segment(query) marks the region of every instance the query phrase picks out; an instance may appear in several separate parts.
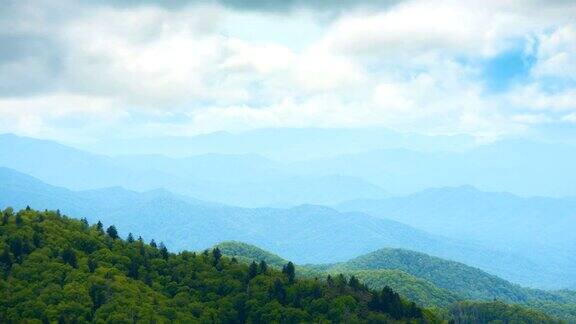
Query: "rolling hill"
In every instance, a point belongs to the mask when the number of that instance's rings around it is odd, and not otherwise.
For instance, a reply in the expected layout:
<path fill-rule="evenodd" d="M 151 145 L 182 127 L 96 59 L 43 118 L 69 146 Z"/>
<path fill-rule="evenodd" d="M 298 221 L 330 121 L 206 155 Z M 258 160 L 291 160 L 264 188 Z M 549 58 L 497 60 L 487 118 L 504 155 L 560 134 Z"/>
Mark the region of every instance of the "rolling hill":
<path fill-rule="evenodd" d="M 430 189 L 407 196 L 393 197 L 377 200 L 359 200 L 341 204 L 336 208 L 343 211 L 359 211 L 375 216 L 398 221 L 434 234 L 477 243 L 496 249 L 510 251 L 524 256 L 539 264 L 546 263 L 557 269 L 557 280 L 549 282 L 549 287 L 561 288 L 573 285 L 576 268 L 576 233 L 572 230 L 576 225 L 576 198 L 521 197 L 506 193 L 484 192 L 470 186 Z"/>
<path fill-rule="evenodd" d="M 457 262 L 446 260 L 421 253 L 402 249 L 393 249 L 385 248 L 363 255 L 342 263 L 317 265 L 309 264 L 295 266 L 301 276 L 321 278 L 330 275 L 334 277 L 343 273 L 346 277 L 354 276 L 373 289 L 381 289 L 387 285 L 422 306 L 448 308 L 452 312 L 462 307 L 469 310 L 475 307 L 484 308 L 486 304 L 462 302 L 466 300 L 479 301 L 491 301 L 498 300 L 544 311 L 548 314 L 571 322 L 576 321 L 576 292 L 567 290 L 561 291 L 545 291 L 522 287 L 473 267 Z M 223 252 L 246 262 L 265 260 L 285 260 L 281 257 L 254 246 L 239 242 L 223 242 Z M 494 303 L 494 307 L 510 307 Z M 512 307 L 509 312 L 521 311 Z"/>

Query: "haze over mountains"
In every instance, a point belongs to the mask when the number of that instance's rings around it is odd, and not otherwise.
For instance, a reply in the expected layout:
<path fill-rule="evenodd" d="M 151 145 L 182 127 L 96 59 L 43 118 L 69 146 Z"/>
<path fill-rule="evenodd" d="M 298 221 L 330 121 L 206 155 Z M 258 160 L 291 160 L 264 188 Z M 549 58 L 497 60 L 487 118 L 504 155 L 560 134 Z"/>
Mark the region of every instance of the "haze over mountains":
<path fill-rule="evenodd" d="M 574 194 L 572 163 L 576 164 L 576 150 L 565 145 L 510 141 L 479 145 L 465 137 L 427 137 L 372 130 L 287 130 L 249 132 L 237 135 L 219 133 L 185 140 L 171 140 L 172 146 L 202 154 L 179 157 L 170 157 L 158 154 L 108 156 L 91 153 L 49 141 L 6 135 L 0 135 L 0 165 L 11 169 L 2 169 L 2 205 L 7 206 L 61 209 L 65 213 L 118 225 L 123 233 L 130 231 L 164 240 L 173 249 L 201 249 L 226 240 L 237 240 L 255 244 L 301 263 L 339 262 L 385 247 L 407 248 L 475 266 L 514 282 L 537 287 L 562 288 L 576 286 L 576 236 L 570 229 L 576 226 L 576 198 L 525 198 L 514 194 L 484 192 L 467 185 L 496 190 L 508 190 L 517 194 L 540 194 L 566 196 Z M 247 139 L 252 143 L 241 148 L 240 141 Z M 276 162 L 284 154 L 293 158 Z M 296 156 L 291 148 L 303 150 Z M 337 210 L 316 205 L 335 206 Z"/>
<path fill-rule="evenodd" d="M 299 263 L 317 263 L 342 261 L 384 247 L 394 247 L 405 248 L 467 263 L 516 282 L 539 287 L 564 287 L 572 284 L 570 258 L 560 264 L 552 262 L 554 254 L 534 258 L 531 250 L 510 252 L 504 248 L 498 249 L 446 236 L 432 235 L 404 224 L 362 213 L 340 213 L 328 207 L 304 205 L 287 209 L 263 208 L 250 209 L 211 203 L 173 194 L 165 190 L 156 190 L 140 193 L 116 187 L 84 191 L 74 191 L 48 185 L 34 178 L 6 168 L 0 168 L 0 207 L 12 206 L 20 208 L 30 205 L 36 208 L 60 209 L 63 213 L 87 217 L 92 222 L 100 220 L 107 224 L 116 224 L 125 236 L 129 231 L 160 240 L 175 249 L 204 249 L 222 241 L 237 240 L 257 245 L 285 256 Z"/>

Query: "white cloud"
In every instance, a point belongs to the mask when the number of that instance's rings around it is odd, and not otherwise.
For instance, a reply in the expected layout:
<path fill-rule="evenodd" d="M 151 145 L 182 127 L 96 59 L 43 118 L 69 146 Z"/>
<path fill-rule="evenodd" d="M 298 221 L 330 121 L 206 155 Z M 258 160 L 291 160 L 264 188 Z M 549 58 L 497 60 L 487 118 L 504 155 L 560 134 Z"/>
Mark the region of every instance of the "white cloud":
<path fill-rule="evenodd" d="M 359 9 L 345 12 L 330 21 L 311 20 L 309 16 L 319 13 L 295 11 L 281 19 L 266 13 L 252 14 L 216 5 L 199 5 L 168 8 L 153 6 L 91 6 L 73 1 L 30 3 L 22 2 L 11 18 L 0 19 L 0 25 L 15 34 L 45 38 L 59 55 L 44 57 L 43 51 L 31 52 L 5 64 L 0 63 L 2 93 L 13 92 L 10 97 L 0 97 L 0 130 L 31 134 L 71 134 L 73 126 L 59 127 L 67 119 L 81 119 L 82 133 L 103 134 L 99 127 L 127 123 L 118 131 L 133 134 L 195 134 L 218 130 L 240 130 L 263 127 L 349 127 L 382 126 L 404 131 L 431 133 L 464 133 L 487 136 L 519 132 L 534 124 L 554 121 L 559 110 L 568 116 L 575 110 L 576 89 L 570 85 L 550 90 L 543 79 L 550 76 L 576 80 L 576 31 L 572 21 L 576 14 L 576 5 L 568 1 L 544 4 L 538 1 L 467 1 L 445 0 L 437 1 L 411 0 L 370 12 Z M 535 64 L 530 80 L 502 94 L 489 94 L 482 82 L 482 61 L 534 39 Z M 311 35 L 285 37 L 292 25 L 302 21 L 315 25 Z M 17 92 L 33 85 L 43 89 L 33 97 Z M 252 23 L 259 28 L 245 28 L 233 33 L 234 23 Z"/>
<path fill-rule="evenodd" d="M 576 113 L 573 113 L 563 116 L 562 120 L 568 122 L 576 123 Z"/>
<path fill-rule="evenodd" d="M 554 32 L 546 34 L 547 33 L 540 34 L 538 38 L 538 46 L 536 55 L 537 59 L 533 72 L 536 77 L 548 77 L 546 76 L 558 77 L 576 81 L 576 25 L 568 25 L 557 28 Z"/>
<path fill-rule="evenodd" d="M 552 91 L 546 91 L 538 82 L 534 82 L 513 89 L 507 94 L 506 101 L 513 106 L 529 110 L 553 111 L 569 111 L 576 110 L 576 87 L 550 92 Z"/>

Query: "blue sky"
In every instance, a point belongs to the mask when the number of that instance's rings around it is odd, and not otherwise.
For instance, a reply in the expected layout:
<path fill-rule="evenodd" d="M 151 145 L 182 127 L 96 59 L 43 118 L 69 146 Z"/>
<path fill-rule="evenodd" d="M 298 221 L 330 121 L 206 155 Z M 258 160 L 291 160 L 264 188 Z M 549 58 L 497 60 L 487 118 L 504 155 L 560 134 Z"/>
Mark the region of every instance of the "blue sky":
<path fill-rule="evenodd" d="M 515 136 L 537 136 L 562 141 L 571 140 L 576 118 L 576 2 L 523 0 L 501 1 L 412 0 L 404 1 L 307 2 L 303 1 L 172 1 L 164 7 L 147 2 L 123 1 L 17 1 L 7 0 L 0 16 L 0 131 L 77 143 L 104 139 L 195 135 L 217 131 L 241 131 L 260 128 L 299 127 L 355 128 L 381 127 L 403 132 L 430 134 L 465 134 L 487 139 Z"/>

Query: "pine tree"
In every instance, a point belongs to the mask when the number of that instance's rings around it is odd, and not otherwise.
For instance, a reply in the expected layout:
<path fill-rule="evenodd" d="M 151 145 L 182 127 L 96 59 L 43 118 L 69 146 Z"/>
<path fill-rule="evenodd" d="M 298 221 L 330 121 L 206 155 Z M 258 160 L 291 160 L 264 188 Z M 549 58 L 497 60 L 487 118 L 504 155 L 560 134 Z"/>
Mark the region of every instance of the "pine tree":
<path fill-rule="evenodd" d="M 132 259 L 130 264 L 128 272 L 128 276 L 134 279 L 137 279 L 138 277 L 139 271 L 139 266 L 135 259 Z"/>
<path fill-rule="evenodd" d="M 114 240 L 119 238 L 117 230 L 114 225 L 111 225 L 106 231 L 106 232 L 110 238 L 114 239 Z"/>
<path fill-rule="evenodd" d="M 4 245 L 4 248 L 2 253 L 0 256 L 0 264 L 2 264 L 6 269 L 10 269 L 13 263 L 12 264 L 12 259 L 10 254 L 9 247 L 6 245 Z"/>
<path fill-rule="evenodd" d="M 134 243 L 135 241 L 135 240 L 132 233 L 129 233 L 128 237 L 127 238 L 127 242 L 130 243 Z"/>
<path fill-rule="evenodd" d="M 276 278 L 272 289 L 272 294 L 281 304 L 285 304 L 286 302 L 286 290 L 282 282 L 279 278 Z"/>
<path fill-rule="evenodd" d="M 17 226 L 21 226 L 23 223 L 23 219 L 21 214 L 20 212 L 16 214 L 16 218 L 15 221 Z"/>
<path fill-rule="evenodd" d="M 248 274 L 248 278 L 249 280 L 257 276 L 258 274 L 258 266 L 254 260 L 250 265 L 249 267 Z"/>
<path fill-rule="evenodd" d="M 361 285 L 358 279 L 353 275 L 352 275 L 349 280 L 349 286 L 355 290 L 359 289 L 361 286 Z"/>
<path fill-rule="evenodd" d="M 214 263 L 218 263 L 222 256 L 222 254 L 219 248 L 217 247 L 213 249 L 212 252 L 214 260 Z"/>
<path fill-rule="evenodd" d="M 92 258 L 89 258 L 88 263 L 89 272 L 92 273 L 95 271 L 98 265 L 96 260 Z"/>
<path fill-rule="evenodd" d="M 83 230 L 84 229 L 85 230 L 89 228 L 89 226 L 88 222 L 86 218 L 82 218 L 81 221 Z"/>
<path fill-rule="evenodd" d="M 157 245 L 154 239 L 151 240 L 149 245 L 154 248 L 156 249 L 157 247 Z"/>
<path fill-rule="evenodd" d="M 96 225 L 97 230 L 98 232 L 103 233 L 103 225 L 101 221 L 98 221 Z"/>
<path fill-rule="evenodd" d="M 160 252 L 161 255 L 163 259 L 167 260 L 169 256 L 169 253 L 166 247 L 162 241 L 159 246 Z"/>
<path fill-rule="evenodd" d="M 289 283 L 293 283 L 295 279 L 295 267 L 293 263 L 292 262 L 288 262 L 283 268 L 282 271 L 286 276 L 288 279 Z"/>
<path fill-rule="evenodd" d="M 70 265 L 75 268 L 77 268 L 78 267 L 76 254 L 74 250 L 70 248 L 66 248 L 62 253 L 62 258 L 64 262 Z"/>
<path fill-rule="evenodd" d="M 267 263 L 263 260 L 262 259 L 259 265 L 259 272 L 260 274 L 264 274 L 266 273 L 268 268 Z"/>

